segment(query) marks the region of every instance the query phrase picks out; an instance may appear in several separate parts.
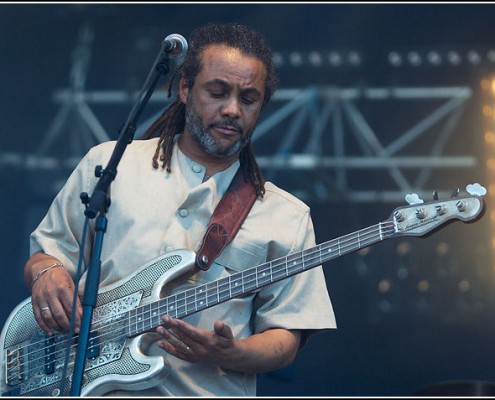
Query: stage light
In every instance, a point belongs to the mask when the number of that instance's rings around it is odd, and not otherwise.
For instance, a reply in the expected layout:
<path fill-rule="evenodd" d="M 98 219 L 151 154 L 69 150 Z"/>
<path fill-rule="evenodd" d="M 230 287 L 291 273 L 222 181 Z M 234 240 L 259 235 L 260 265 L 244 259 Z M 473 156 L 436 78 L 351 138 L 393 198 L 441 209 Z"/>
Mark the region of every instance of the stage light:
<path fill-rule="evenodd" d="M 495 143 L 495 134 L 492 132 L 489 131 L 485 132 L 484 138 L 486 143 L 493 144 Z"/>
<path fill-rule="evenodd" d="M 392 311 L 392 306 L 390 302 L 388 301 L 380 301 L 379 306 L 380 311 L 381 311 L 384 313 L 388 313 Z"/>
<path fill-rule="evenodd" d="M 482 112 L 485 117 L 489 117 L 494 114 L 493 113 L 492 107 L 488 105 L 484 105 L 482 109 Z"/>
<path fill-rule="evenodd" d="M 420 280 L 417 284 L 417 290 L 422 293 L 424 293 L 428 291 L 430 287 L 428 280 L 422 279 L 424 280 Z"/>
<path fill-rule="evenodd" d="M 406 279 L 409 275 L 409 271 L 404 267 L 400 267 L 397 271 L 397 277 L 401 280 L 402 280 Z"/>
<path fill-rule="evenodd" d="M 281 66 L 284 64 L 284 60 L 282 55 L 279 53 L 278 52 L 274 52 L 272 56 L 272 59 L 275 66 Z"/>
<path fill-rule="evenodd" d="M 481 85 L 482 90 L 486 91 L 490 90 L 491 86 L 491 80 L 487 79 L 483 79 L 482 78 L 480 87 Z"/>
<path fill-rule="evenodd" d="M 422 61 L 421 57 L 419 53 L 414 51 L 412 51 L 408 53 L 407 57 L 410 64 L 414 66 L 418 66 L 421 65 Z"/>
<path fill-rule="evenodd" d="M 495 159 L 491 158 L 490 158 L 486 161 L 487 169 L 488 169 L 492 171 L 492 172 L 495 171 Z"/>
<path fill-rule="evenodd" d="M 357 66 L 361 64 L 361 58 L 360 54 L 354 51 L 353 51 L 348 54 L 348 60 L 351 66 Z"/>
<path fill-rule="evenodd" d="M 391 282 L 387 279 L 383 279 L 379 282 L 378 287 L 378 291 L 381 293 L 386 293 L 390 291 L 391 287 Z"/>
<path fill-rule="evenodd" d="M 427 58 L 430 63 L 435 66 L 436 66 L 440 65 L 442 61 L 441 57 L 439 53 L 435 51 L 431 51 L 427 54 Z"/>
<path fill-rule="evenodd" d="M 444 257 L 450 252 L 450 248 L 449 244 L 445 242 L 442 242 L 437 245 L 435 250 L 437 255 L 437 256 Z"/>
<path fill-rule="evenodd" d="M 338 66 L 342 64 L 342 58 L 340 54 L 336 52 L 330 52 L 328 56 L 328 59 L 331 65 L 334 66 Z"/>
<path fill-rule="evenodd" d="M 295 67 L 301 66 L 303 62 L 303 58 L 300 52 L 291 52 L 289 56 L 290 62 L 292 66 L 297 66 Z"/>
<path fill-rule="evenodd" d="M 459 65 L 461 62 L 461 58 L 459 54 L 455 51 L 449 51 L 447 54 L 447 59 L 451 65 Z"/>
<path fill-rule="evenodd" d="M 472 50 L 467 53 L 467 58 L 470 63 L 474 65 L 476 65 L 480 64 L 481 60 L 479 53 L 473 50 Z"/>
<path fill-rule="evenodd" d="M 388 54 L 388 58 L 389 62 L 391 65 L 396 67 L 401 65 L 402 63 L 402 58 L 400 54 L 396 52 L 391 52 Z"/>
<path fill-rule="evenodd" d="M 308 58 L 311 65 L 316 66 L 321 66 L 323 62 L 322 57 L 320 53 L 315 51 L 311 51 L 313 52 L 310 52 Z"/>
<path fill-rule="evenodd" d="M 468 292 L 470 289 L 470 282 L 467 280 L 461 280 L 458 285 L 459 291 L 464 292 Z"/>
<path fill-rule="evenodd" d="M 401 241 L 396 247 L 396 252 L 398 256 L 404 256 L 410 253 L 412 249 L 412 247 L 410 243 L 406 241 Z"/>

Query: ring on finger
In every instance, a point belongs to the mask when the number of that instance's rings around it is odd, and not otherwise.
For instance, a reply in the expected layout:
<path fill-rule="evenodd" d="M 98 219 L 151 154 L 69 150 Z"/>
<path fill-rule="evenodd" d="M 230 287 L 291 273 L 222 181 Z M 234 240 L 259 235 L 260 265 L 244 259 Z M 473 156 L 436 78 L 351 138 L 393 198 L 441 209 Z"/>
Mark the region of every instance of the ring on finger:
<path fill-rule="evenodd" d="M 51 311 L 50 307 L 48 306 L 44 306 L 46 307 L 43 307 L 39 310 L 42 312 L 47 311 Z"/>

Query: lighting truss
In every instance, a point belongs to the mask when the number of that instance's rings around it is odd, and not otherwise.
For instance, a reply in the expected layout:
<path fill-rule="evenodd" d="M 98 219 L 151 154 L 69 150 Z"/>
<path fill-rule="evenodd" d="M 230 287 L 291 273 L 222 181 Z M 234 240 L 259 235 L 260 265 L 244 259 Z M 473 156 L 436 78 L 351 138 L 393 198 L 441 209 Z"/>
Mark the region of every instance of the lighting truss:
<path fill-rule="evenodd" d="M 448 170 L 451 175 L 457 175 L 461 171 L 473 171 L 480 163 L 476 154 L 469 146 L 462 146 L 457 152 L 449 153 L 450 143 L 465 140 L 458 128 L 466 108 L 473 100 L 473 90 L 468 86 L 428 87 L 328 87 L 319 85 L 297 88 L 280 88 L 266 107 L 253 136 L 253 145 L 260 165 L 268 179 L 275 181 L 305 200 L 313 199 L 324 201 L 336 199 L 354 202 L 389 201 L 396 202 L 410 192 L 424 193 L 445 188 L 431 187 L 438 169 Z M 69 88 L 55 91 L 53 98 L 60 108 L 35 154 L 0 153 L 0 165 L 17 165 L 31 170 L 32 174 L 39 174 L 46 170 L 61 168 L 72 169 L 91 146 L 110 139 L 106 130 L 93 111 L 95 107 L 108 104 L 129 107 L 135 100 L 138 94 L 123 90 L 88 91 L 83 89 L 91 52 L 92 32 L 89 27 L 83 27 L 73 57 Z M 66 137 L 70 128 L 72 141 L 81 145 L 72 149 L 72 153 L 50 155 L 49 151 L 60 137 Z M 163 91 L 157 90 L 150 99 L 150 107 L 159 105 L 160 113 L 169 100 Z M 145 129 L 159 114 L 152 116 L 138 127 L 135 138 L 139 138 Z M 401 114 L 392 107 L 406 104 L 405 113 Z M 383 105 L 385 110 L 370 112 L 370 106 Z M 395 124 L 400 119 L 402 126 Z"/>

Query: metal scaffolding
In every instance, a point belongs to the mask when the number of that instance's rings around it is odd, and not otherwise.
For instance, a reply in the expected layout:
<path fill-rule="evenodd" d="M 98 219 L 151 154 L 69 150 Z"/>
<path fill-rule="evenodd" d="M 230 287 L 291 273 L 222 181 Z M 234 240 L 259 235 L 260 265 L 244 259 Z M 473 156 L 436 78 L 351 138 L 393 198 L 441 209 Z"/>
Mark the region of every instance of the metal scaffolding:
<path fill-rule="evenodd" d="M 267 106 L 253 136 L 253 142 L 259 163 L 268 179 L 282 182 L 288 190 L 305 199 L 311 198 L 324 201 L 336 198 L 353 202 L 374 201 L 396 201 L 411 191 L 421 192 L 442 189 L 427 187 L 435 169 L 471 170 L 481 163 L 470 147 L 463 146 L 460 153 L 448 154 L 449 143 L 462 140 L 457 129 L 467 104 L 473 99 L 473 90 L 468 86 L 430 87 L 365 87 L 349 88 L 312 86 L 303 88 L 280 88 Z M 91 146 L 111 139 L 91 108 L 101 105 L 132 105 L 138 94 L 123 90 L 109 91 L 84 91 L 86 76 L 90 59 L 93 31 L 86 24 L 81 30 L 73 54 L 69 88 L 55 91 L 53 98 L 60 108 L 35 154 L 0 154 L 0 165 L 17 165 L 32 169 L 33 175 L 44 170 L 64 167 L 71 170 Z M 357 176 L 377 170 L 380 181 L 388 180 L 386 186 L 383 182 L 375 188 L 359 187 L 359 182 L 368 179 Z M 49 155 L 49 150 L 62 135 L 71 142 L 71 151 Z M 170 101 L 162 91 L 156 91 L 150 99 L 150 105 L 154 103 L 162 108 Z M 414 102 L 404 115 L 391 115 L 396 104 Z M 135 138 L 139 138 L 156 115 L 139 125 Z M 403 119 L 403 127 L 387 126 L 388 119 Z M 385 105 L 385 110 L 369 112 L 372 104 Z M 419 149 L 414 144 L 426 138 L 429 144 Z M 411 108 L 422 108 L 422 114 L 412 115 Z M 373 119 L 379 119 L 382 127 L 374 129 Z M 406 171 L 415 172 L 412 179 Z"/>

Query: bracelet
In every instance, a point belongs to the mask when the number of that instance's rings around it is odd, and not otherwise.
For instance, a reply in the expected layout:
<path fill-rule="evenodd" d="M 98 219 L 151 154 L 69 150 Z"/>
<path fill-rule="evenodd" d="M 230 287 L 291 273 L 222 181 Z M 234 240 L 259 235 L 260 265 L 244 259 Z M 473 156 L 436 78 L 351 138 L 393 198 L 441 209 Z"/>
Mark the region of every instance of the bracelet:
<path fill-rule="evenodd" d="M 63 267 L 63 264 L 59 262 L 57 262 L 49 266 L 38 272 L 36 276 L 33 279 L 31 283 L 31 288 L 33 287 L 36 282 L 41 276 L 43 274 L 49 270 L 55 267 Z"/>

